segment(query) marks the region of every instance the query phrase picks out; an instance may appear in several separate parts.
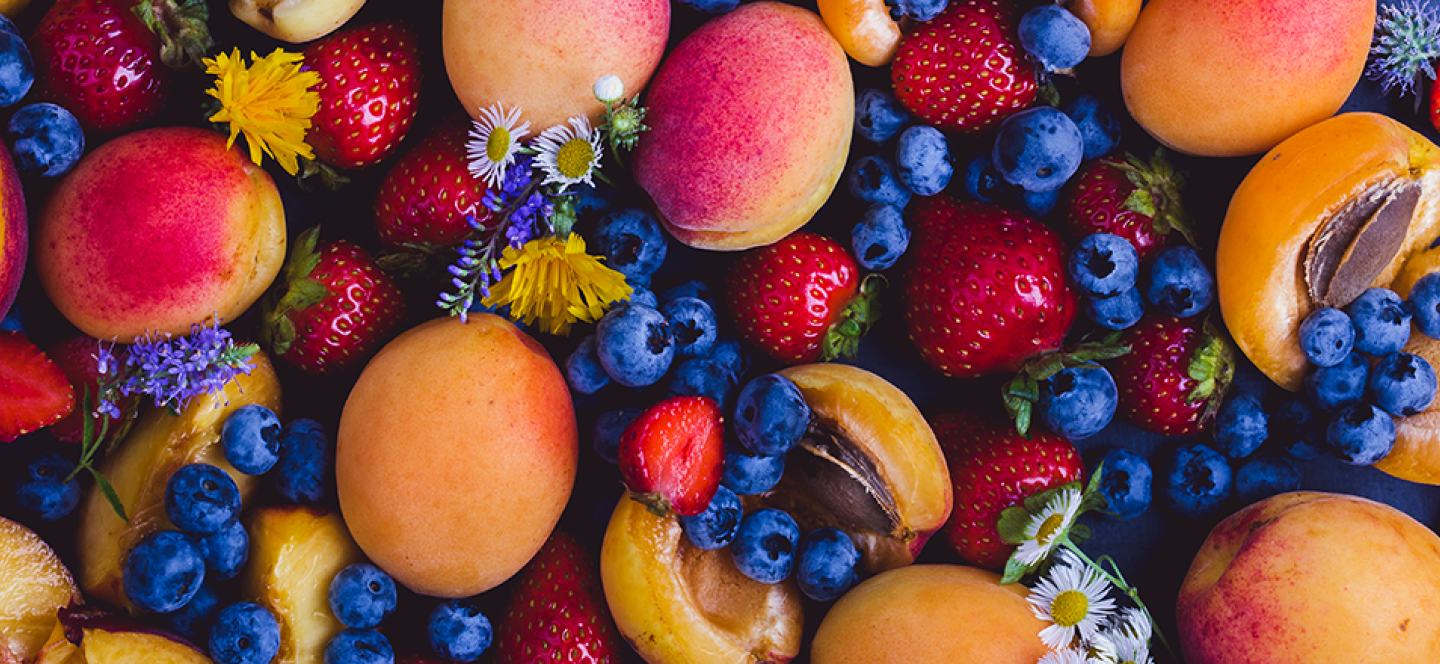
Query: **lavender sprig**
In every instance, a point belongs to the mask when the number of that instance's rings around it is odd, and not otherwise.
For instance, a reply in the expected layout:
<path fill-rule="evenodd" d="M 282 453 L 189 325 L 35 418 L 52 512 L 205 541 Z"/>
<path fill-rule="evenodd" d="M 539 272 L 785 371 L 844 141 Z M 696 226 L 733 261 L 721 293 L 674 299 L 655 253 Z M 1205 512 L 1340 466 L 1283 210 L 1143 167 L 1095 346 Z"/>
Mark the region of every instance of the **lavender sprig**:
<path fill-rule="evenodd" d="M 228 331 L 220 328 L 218 316 L 210 327 L 200 324 L 192 325 L 190 336 L 146 335 L 135 339 L 122 365 L 103 346 L 97 359 L 104 371 L 115 365 L 116 381 L 98 396 L 97 413 L 118 415 L 119 411 L 114 402 L 116 396 L 147 395 L 153 398 L 156 406 L 179 411 L 196 397 L 219 392 L 239 373 L 249 374 L 253 366 L 249 359 L 259 350 L 256 344 L 236 345 Z"/>
<path fill-rule="evenodd" d="M 1423 77 L 1434 81 L 1436 75 L 1433 63 L 1436 58 L 1440 58 L 1440 17 L 1434 8 L 1417 0 L 1406 0 L 1398 4 L 1382 6 L 1376 23 L 1374 40 L 1370 50 L 1371 60 L 1366 69 L 1367 76 L 1381 83 L 1383 92 L 1388 93 L 1397 86 L 1402 94 L 1418 94 L 1416 87 Z"/>

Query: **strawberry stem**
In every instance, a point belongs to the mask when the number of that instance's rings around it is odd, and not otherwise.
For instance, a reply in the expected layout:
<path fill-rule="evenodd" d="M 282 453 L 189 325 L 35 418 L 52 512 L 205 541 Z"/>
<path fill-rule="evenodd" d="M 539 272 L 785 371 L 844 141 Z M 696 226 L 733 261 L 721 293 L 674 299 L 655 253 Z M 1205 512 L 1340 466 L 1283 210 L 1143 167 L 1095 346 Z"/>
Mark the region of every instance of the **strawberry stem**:
<path fill-rule="evenodd" d="M 171 69 L 180 69 L 200 62 L 208 51 L 215 45 L 208 28 L 209 10 L 205 0 L 182 0 L 177 4 L 176 0 L 141 0 L 132 10 L 161 41 L 161 59 Z"/>
<path fill-rule="evenodd" d="M 1118 345 L 1118 335 L 1111 335 L 1099 341 L 1080 343 L 1070 348 L 1040 354 L 1025 362 L 1014 377 L 1002 386 L 1001 395 L 1009 417 L 1015 422 L 1017 432 L 1028 439 L 1028 433 L 1032 419 L 1034 405 L 1039 401 L 1040 382 L 1047 380 L 1066 368 L 1098 368 L 1097 361 L 1112 359 L 1127 354 L 1131 347 Z"/>
<path fill-rule="evenodd" d="M 1158 148 L 1148 164 L 1137 157 L 1127 154 L 1123 165 L 1115 165 L 1124 171 L 1128 179 L 1136 188 L 1125 201 L 1125 208 L 1152 218 L 1153 228 L 1162 235 L 1176 230 L 1191 246 L 1198 246 L 1194 232 L 1185 213 L 1181 200 L 1181 192 L 1185 183 L 1183 176 L 1177 172 L 1164 156 L 1165 148 Z"/>
<path fill-rule="evenodd" d="M 828 329 L 822 342 L 821 361 L 830 361 L 841 357 L 852 359 L 856 356 L 860 341 L 874 325 L 881 315 L 880 293 L 888 282 L 882 275 L 870 274 L 863 279 L 856 294 L 842 311 L 834 324 Z"/>
<path fill-rule="evenodd" d="M 1207 405 L 1201 416 L 1201 422 L 1207 422 L 1213 416 L 1233 378 L 1235 367 L 1235 357 L 1233 345 L 1208 319 L 1203 326 L 1201 340 L 1187 367 L 1187 375 L 1198 382 L 1187 397 L 1190 403 L 1208 399 Z"/>
<path fill-rule="evenodd" d="M 297 238 L 284 268 L 283 290 L 275 289 L 262 305 L 262 320 L 260 339 L 273 355 L 281 356 L 288 352 L 296 336 L 296 330 L 288 316 L 289 312 L 301 310 L 318 303 L 328 296 L 329 292 L 325 285 L 309 277 L 319 263 L 320 257 L 316 250 L 320 229 L 318 225 L 301 233 Z"/>

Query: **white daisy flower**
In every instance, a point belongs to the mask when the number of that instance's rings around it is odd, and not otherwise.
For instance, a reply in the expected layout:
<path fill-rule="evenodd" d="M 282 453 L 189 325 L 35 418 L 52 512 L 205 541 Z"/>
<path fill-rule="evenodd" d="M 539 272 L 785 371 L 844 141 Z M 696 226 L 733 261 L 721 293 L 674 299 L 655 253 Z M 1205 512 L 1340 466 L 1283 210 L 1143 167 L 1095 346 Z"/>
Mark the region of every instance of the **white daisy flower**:
<path fill-rule="evenodd" d="M 1105 661 L 1115 664 L 1153 664 L 1149 651 L 1149 645 L 1148 640 L 1143 640 L 1122 636 L 1118 636 L 1111 639 L 1113 650 L 1111 658 Z"/>
<path fill-rule="evenodd" d="M 1117 646 L 1112 635 L 1101 631 L 1085 644 L 1087 655 L 1091 661 L 1103 664 L 1117 664 Z"/>
<path fill-rule="evenodd" d="M 1067 648 L 1062 650 L 1053 650 L 1040 658 L 1036 664 L 1090 664 L 1091 660 L 1087 657 L 1085 652 L 1077 648 Z"/>
<path fill-rule="evenodd" d="M 620 101 L 623 97 L 625 91 L 623 82 L 618 76 L 611 74 L 607 74 L 596 81 L 593 87 L 594 94 L 598 101 L 607 105 Z"/>
<path fill-rule="evenodd" d="M 470 140 L 467 144 L 468 169 L 473 176 L 486 182 L 489 187 L 496 189 L 500 188 L 508 167 L 513 164 L 522 139 L 529 134 L 530 122 L 519 123 L 521 111 L 518 106 L 507 112 L 498 101 L 494 106 L 481 110 L 480 118 L 474 121 L 469 134 Z"/>
<path fill-rule="evenodd" d="M 1152 636 L 1152 622 L 1148 613 L 1144 610 L 1137 607 L 1128 607 L 1121 610 L 1112 617 L 1107 628 L 1111 638 L 1116 639 L 1123 637 L 1148 643 Z"/>
<path fill-rule="evenodd" d="M 1061 561 L 1032 588 L 1028 598 L 1033 613 L 1039 618 L 1051 623 L 1040 632 L 1041 640 L 1053 649 L 1059 650 L 1072 646 L 1078 633 L 1082 642 L 1088 643 L 1099 633 L 1102 625 L 1114 610 L 1114 600 L 1108 596 L 1112 585 L 1099 572 L 1087 566 L 1068 550 L 1060 550 Z"/>
<path fill-rule="evenodd" d="M 590 126 L 588 118 L 583 115 L 569 119 L 568 125 L 557 125 L 546 130 L 537 137 L 531 147 L 537 152 L 536 162 L 547 175 L 542 184 L 560 183 L 563 188 L 569 185 L 582 182 L 593 186 L 592 176 L 602 157 L 602 148 L 600 132 Z"/>
<path fill-rule="evenodd" d="M 1060 536 L 1067 532 L 1076 520 L 1082 500 L 1080 490 L 1068 489 L 1054 495 L 1040 512 L 1032 517 L 1024 530 L 1025 539 L 1019 546 L 1016 553 L 1026 566 L 1033 566 L 1048 557 L 1054 550 L 1060 540 Z"/>

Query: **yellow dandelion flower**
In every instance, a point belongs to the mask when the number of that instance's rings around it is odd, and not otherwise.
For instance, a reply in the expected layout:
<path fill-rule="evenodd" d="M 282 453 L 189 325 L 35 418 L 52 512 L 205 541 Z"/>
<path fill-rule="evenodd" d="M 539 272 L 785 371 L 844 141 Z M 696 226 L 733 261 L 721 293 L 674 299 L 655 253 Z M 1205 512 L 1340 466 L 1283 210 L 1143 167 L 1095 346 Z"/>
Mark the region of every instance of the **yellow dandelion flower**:
<path fill-rule="evenodd" d="M 303 139 L 319 106 L 319 94 L 311 88 L 320 83 L 319 73 L 300 70 L 303 56 L 278 49 L 261 59 L 251 52 L 252 65 L 248 69 L 238 49 L 203 60 L 207 74 L 218 76 L 214 87 L 206 92 L 221 102 L 221 110 L 209 118 L 213 122 L 229 123 L 230 131 L 227 147 L 232 146 L 239 134 L 245 135 L 251 159 L 259 166 L 262 151 L 278 161 L 282 168 L 293 176 L 298 170 L 298 157 L 313 158 L 315 153 Z"/>
<path fill-rule="evenodd" d="M 604 265 L 599 258 L 586 253 L 584 239 L 573 233 L 564 239 L 552 236 L 532 240 L 517 248 L 512 246 L 505 249 L 500 262 L 501 269 L 508 271 L 498 283 L 491 287 L 491 294 L 482 303 L 489 307 L 511 306 L 511 315 L 528 325 L 539 318 L 541 329 L 553 335 L 566 335 L 574 321 L 594 322 L 599 319 L 611 303 L 628 299 L 632 291 L 622 274 Z"/>

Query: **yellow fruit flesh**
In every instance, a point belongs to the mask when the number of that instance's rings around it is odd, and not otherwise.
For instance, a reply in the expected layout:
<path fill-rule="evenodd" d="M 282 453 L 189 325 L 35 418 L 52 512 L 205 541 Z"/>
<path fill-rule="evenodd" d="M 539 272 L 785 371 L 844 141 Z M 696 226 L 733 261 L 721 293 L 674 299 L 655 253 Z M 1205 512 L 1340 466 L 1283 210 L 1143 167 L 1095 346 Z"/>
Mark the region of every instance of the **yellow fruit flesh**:
<path fill-rule="evenodd" d="M 324 650 L 330 639 L 345 627 L 331 613 L 328 597 L 329 585 L 334 576 L 345 567 L 366 560 L 337 513 L 296 506 L 259 508 L 246 518 L 251 540 L 251 555 L 241 579 L 243 597 L 270 609 L 281 626 L 281 649 L 271 664 L 318 664 L 324 661 Z"/>
<path fill-rule="evenodd" d="M 69 571 L 50 547 L 33 531 L 8 519 L 0 518 L 0 662 L 5 659 L 6 652 L 24 662 L 34 659 L 58 624 L 56 613 L 58 609 L 81 601 L 79 591 Z"/>
<path fill-rule="evenodd" d="M 211 660 L 200 651 L 181 642 L 159 635 L 132 631 L 114 632 L 96 629 L 85 629 L 80 642 L 85 664 L 210 664 Z"/>

